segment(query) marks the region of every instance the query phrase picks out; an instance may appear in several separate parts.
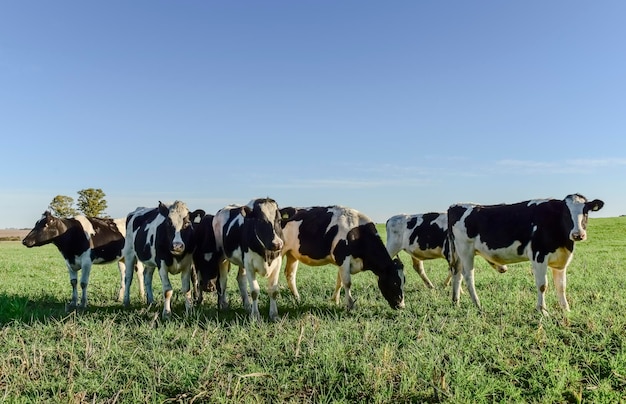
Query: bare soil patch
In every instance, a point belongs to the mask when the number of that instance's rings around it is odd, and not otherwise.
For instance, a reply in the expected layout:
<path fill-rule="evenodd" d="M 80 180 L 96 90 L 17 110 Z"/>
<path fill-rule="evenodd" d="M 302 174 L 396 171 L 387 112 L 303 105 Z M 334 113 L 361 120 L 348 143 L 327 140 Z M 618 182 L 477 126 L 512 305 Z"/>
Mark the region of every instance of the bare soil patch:
<path fill-rule="evenodd" d="M 0 241 L 19 241 L 21 240 L 27 235 L 30 230 L 26 229 L 0 229 Z"/>

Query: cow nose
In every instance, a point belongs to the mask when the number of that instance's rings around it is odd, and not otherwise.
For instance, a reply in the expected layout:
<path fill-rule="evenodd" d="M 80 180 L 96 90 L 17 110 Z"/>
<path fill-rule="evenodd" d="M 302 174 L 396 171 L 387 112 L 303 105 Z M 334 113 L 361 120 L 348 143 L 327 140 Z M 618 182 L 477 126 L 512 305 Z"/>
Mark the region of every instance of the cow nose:
<path fill-rule="evenodd" d="M 183 251 L 185 246 L 184 243 L 176 242 L 172 244 L 172 251 L 178 252 Z"/>
<path fill-rule="evenodd" d="M 572 239 L 575 241 L 581 241 L 585 240 L 586 236 L 587 235 L 583 232 L 574 232 L 576 233 L 572 233 Z"/>
<path fill-rule="evenodd" d="M 272 250 L 275 251 L 281 250 L 283 247 L 283 242 L 279 237 L 279 239 L 273 242 L 272 245 Z"/>

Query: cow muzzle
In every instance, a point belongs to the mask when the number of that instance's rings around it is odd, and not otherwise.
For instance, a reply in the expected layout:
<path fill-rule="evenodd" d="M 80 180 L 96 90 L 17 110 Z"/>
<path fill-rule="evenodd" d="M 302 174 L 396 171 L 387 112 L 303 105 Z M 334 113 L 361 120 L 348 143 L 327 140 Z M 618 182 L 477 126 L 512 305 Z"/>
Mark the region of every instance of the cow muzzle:
<path fill-rule="evenodd" d="M 570 234 L 570 238 L 574 241 L 584 241 L 586 238 L 586 232 L 582 231 L 583 232 L 573 232 Z"/>
<path fill-rule="evenodd" d="M 176 242 L 172 244 L 171 250 L 170 252 L 174 255 L 181 255 L 184 253 L 185 249 L 185 245 L 184 243 Z"/>

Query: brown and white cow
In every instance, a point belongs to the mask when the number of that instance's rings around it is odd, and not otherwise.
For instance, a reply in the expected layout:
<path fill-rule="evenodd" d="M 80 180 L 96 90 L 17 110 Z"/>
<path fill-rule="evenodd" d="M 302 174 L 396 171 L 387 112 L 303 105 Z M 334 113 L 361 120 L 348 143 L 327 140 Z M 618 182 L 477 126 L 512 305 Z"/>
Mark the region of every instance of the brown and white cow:
<path fill-rule="evenodd" d="M 388 253 L 371 219 L 357 210 L 340 206 L 326 206 L 328 207 L 282 208 L 282 222 L 285 244 L 283 252 L 286 257 L 285 271 L 289 287 L 296 299 L 300 299 L 296 284 L 296 274 L 299 261 L 311 266 L 318 266 L 332 264 L 339 266 L 336 284 L 332 298 L 338 305 L 342 285 L 345 289 L 346 308 L 351 309 L 355 303 L 351 293 L 351 275 L 366 270 L 371 270 L 377 277 L 379 289 L 390 306 L 395 309 L 404 307 L 404 298 L 403 291 L 404 275 L 402 263 L 399 259 L 393 261 Z"/>
<path fill-rule="evenodd" d="M 125 268 L 122 252 L 125 234 L 125 219 L 117 219 L 90 217 L 79 215 L 72 218 L 59 218 L 46 211 L 36 223 L 34 227 L 22 241 L 22 244 L 29 248 L 44 245 L 51 243 L 55 245 L 65 260 L 69 273 L 70 282 L 72 287 L 72 297 L 68 308 L 72 309 L 76 307 L 78 299 L 77 286 L 78 270 L 82 271 L 80 285 L 82 292 L 80 307 L 85 308 L 88 303 L 88 285 L 92 264 L 105 264 L 117 262 L 120 273 L 120 284 L 119 299 L 122 300 L 125 290 L 124 276 Z M 139 278 L 143 279 L 143 267 L 139 265 L 137 269 Z M 144 297 L 143 281 L 140 286 L 140 293 L 143 300 Z"/>
<path fill-rule="evenodd" d="M 569 305 L 566 298 L 566 270 L 573 256 L 575 242 L 587 239 L 586 227 L 589 211 L 599 211 L 605 203 L 598 199 L 591 201 L 579 194 L 570 194 L 562 200 L 550 199 L 531 200 L 513 204 L 491 205 L 465 204 L 454 204 L 448 210 L 448 233 L 450 238 L 451 258 L 454 270 L 452 300 L 458 305 L 462 275 L 466 283 L 471 297 L 475 305 L 480 309 L 480 301 L 475 291 L 473 265 L 474 255 L 478 254 L 490 261 L 501 265 L 525 261 L 531 261 L 537 290 L 537 310 L 546 315 L 545 292 L 547 285 L 547 269 L 551 268 L 559 303 L 563 310 L 569 311 Z"/>
<path fill-rule="evenodd" d="M 180 201 L 176 201 L 170 205 L 159 202 L 158 208 L 138 208 L 127 216 L 126 227 L 126 242 L 124 248 L 124 256 L 127 263 L 140 261 L 145 267 L 144 281 L 148 305 L 154 302 L 152 283 L 154 269 L 158 268 L 163 290 L 164 302 L 162 317 L 166 319 L 171 316 L 171 299 L 173 292 L 169 278 L 169 274 L 181 274 L 182 286 L 182 291 L 185 296 L 185 302 L 186 314 L 193 308 L 191 288 L 192 256 L 195 246 L 194 232 L 192 223 L 198 211 L 190 214 L 186 204 Z M 125 307 L 131 303 L 128 292 L 132 279 L 132 273 L 127 267 L 125 275 L 126 292 L 123 300 Z"/>
<path fill-rule="evenodd" d="M 230 263 L 239 266 L 238 281 L 240 291 L 244 305 L 254 320 L 259 320 L 258 300 L 260 292 L 260 288 L 256 278 L 257 274 L 268 278 L 267 288 L 270 300 L 269 317 L 274 321 L 278 319 L 277 299 L 279 292 L 278 282 L 282 261 L 281 251 L 283 247 L 282 232 L 278 205 L 273 199 L 267 198 L 252 199 L 246 206 L 230 205 L 219 210 L 213 220 L 213 226 L 217 247 L 223 255 L 219 270 L 218 295 L 218 307 L 223 308 L 227 306 L 226 297 L 226 291 L 227 279 Z M 251 290 L 252 303 L 249 302 L 247 291 L 245 284 L 246 278 Z"/>
<path fill-rule="evenodd" d="M 426 274 L 423 261 L 435 259 L 448 259 L 449 252 L 447 232 L 448 222 L 446 212 L 430 212 L 421 214 L 399 214 L 388 219 L 386 223 L 387 240 L 386 247 L 391 257 L 395 257 L 400 251 L 404 251 L 410 255 L 413 267 L 419 275 L 427 287 L 432 289 L 434 286 Z M 508 267 L 487 262 L 500 273 L 505 273 Z M 450 270 L 443 286 L 448 286 L 453 275 Z"/>

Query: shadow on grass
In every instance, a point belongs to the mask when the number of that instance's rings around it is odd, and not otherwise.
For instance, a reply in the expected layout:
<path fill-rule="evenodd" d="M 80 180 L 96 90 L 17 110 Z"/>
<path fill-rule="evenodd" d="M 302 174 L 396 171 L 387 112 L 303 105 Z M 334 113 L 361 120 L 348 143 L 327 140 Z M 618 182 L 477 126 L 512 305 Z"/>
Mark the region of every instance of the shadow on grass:
<path fill-rule="evenodd" d="M 12 294 L 0 293 L 0 326 L 16 322 L 30 325 L 51 320 L 62 320 L 72 312 L 93 319 L 126 325 L 160 327 L 169 324 L 184 324 L 189 327 L 210 328 L 216 326 L 226 327 L 251 323 L 250 317 L 239 302 L 231 302 L 231 308 L 218 310 L 215 299 L 207 298 L 201 305 L 196 305 L 190 314 L 186 316 L 183 300 L 174 296 L 172 303 L 172 317 L 168 320 L 162 320 L 163 303 L 160 299 L 148 307 L 145 303 L 136 302 L 127 307 L 114 300 L 107 303 L 91 304 L 85 309 L 77 308 L 71 311 L 67 301 L 43 292 L 35 297 Z M 342 303 L 337 305 L 330 301 L 304 300 L 298 304 L 292 297 L 278 300 L 280 321 L 299 319 L 311 314 L 317 317 L 338 320 L 355 317 L 366 318 L 392 318 L 400 312 L 389 309 L 381 311 L 377 308 L 356 306 L 353 310 L 347 311 Z M 261 322 L 269 323 L 269 301 L 262 299 L 259 303 L 259 310 L 261 314 Z"/>
<path fill-rule="evenodd" d="M 25 296 L 0 293 L 0 325 L 4 325 L 13 322 L 19 322 L 27 324 L 48 319 L 61 319 L 67 315 L 65 308 L 67 302 L 58 300 L 57 298 L 50 295 L 43 294 L 34 298 Z"/>

